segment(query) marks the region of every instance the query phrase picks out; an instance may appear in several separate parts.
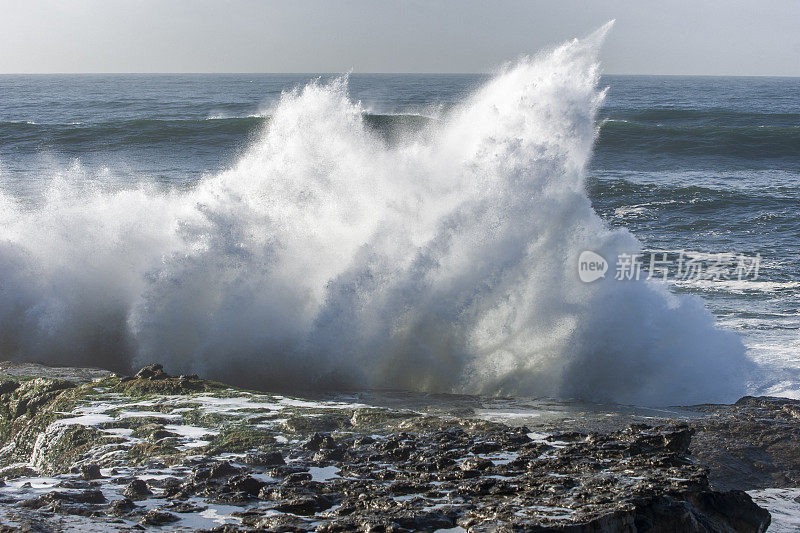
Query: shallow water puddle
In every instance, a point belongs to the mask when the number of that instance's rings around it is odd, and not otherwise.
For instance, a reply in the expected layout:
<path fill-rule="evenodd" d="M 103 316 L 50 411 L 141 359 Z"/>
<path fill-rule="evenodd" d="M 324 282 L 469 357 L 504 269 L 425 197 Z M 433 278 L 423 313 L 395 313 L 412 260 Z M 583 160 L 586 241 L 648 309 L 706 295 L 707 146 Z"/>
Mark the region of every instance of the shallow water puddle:
<path fill-rule="evenodd" d="M 324 482 L 334 478 L 341 477 L 338 473 L 341 470 L 335 466 L 328 466 L 326 467 L 309 467 L 309 472 L 312 477 L 312 481 Z"/>

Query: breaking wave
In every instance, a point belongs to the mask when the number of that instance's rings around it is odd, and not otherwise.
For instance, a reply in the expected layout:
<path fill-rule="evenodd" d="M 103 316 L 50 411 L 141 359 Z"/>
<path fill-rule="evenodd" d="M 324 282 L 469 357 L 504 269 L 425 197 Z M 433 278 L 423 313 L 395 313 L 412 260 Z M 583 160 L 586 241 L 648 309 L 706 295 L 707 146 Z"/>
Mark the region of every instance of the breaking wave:
<path fill-rule="evenodd" d="M 732 400 L 743 392 L 748 363 L 738 336 L 717 329 L 699 297 L 673 295 L 657 283 L 604 280 L 582 284 L 576 272 L 577 256 L 587 248 L 607 257 L 641 247 L 628 231 L 610 228 L 593 210 L 585 190 L 584 176 L 596 134 L 595 115 L 603 100 L 596 54 L 609 25 L 592 35 L 508 65 L 467 100 L 437 120 L 417 126 L 391 144 L 368 124 L 362 106 L 348 99 L 346 77 L 327 83 L 315 82 L 284 95 L 258 137 L 230 170 L 206 177 L 190 190 L 164 190 L 144 186 L 114 191 L 91 189 L 90 181 L 65 174 L 51 183 L 41 204 L 31 207 L 0 194 L 0 356 L 14 359 L 101 366 L 125 370 L 158 360 L 172 373 L 194 373 L 261 389 L 384 388 L 489 394 L 544 395 L 641 404 L 685 403 Z"/>

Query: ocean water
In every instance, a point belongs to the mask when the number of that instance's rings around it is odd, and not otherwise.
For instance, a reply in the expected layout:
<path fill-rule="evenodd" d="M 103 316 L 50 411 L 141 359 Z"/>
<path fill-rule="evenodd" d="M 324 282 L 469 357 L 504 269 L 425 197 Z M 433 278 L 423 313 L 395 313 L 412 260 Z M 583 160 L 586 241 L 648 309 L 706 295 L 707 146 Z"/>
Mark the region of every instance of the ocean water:
<path fill-rule="evenodd" d="M 602 76 L 595 58 L 600 38 L 595 36 L 501 66 L 494 75 L 1 75 L 0 88 L 0 358 L 97 365 L 123 370 L 156 360 L 173 372 L 197 373 L 260 388 L 376 388 L 570 398 L 652 405 L 734 400 L 743 393 L 800 396 L 800 79 L 630 76 Z M 615 280 L 613 257 L 630 251 L 713 260 L 718 253 L 761 257 L 757 279 Z M 577 276 L 578 254 L 594 250 L 612 262 L 606 277 L 587 284 Z"/>

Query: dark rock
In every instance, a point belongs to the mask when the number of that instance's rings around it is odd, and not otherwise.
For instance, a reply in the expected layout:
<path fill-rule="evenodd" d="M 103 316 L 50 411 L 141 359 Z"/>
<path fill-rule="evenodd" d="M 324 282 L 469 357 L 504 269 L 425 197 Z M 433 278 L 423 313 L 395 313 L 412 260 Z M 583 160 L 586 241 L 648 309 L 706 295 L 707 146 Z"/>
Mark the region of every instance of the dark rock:
<path fill-rule="evenodd" d="M 153 494 L 145 481 L 138 479 L 133 479 L 126 487 L 123 492 L 123 495 L 132 500 L 136 500 L 143 499 Z"/>
<path fill-rule="evenodd" d="M 281 516 L 268 516 L 261 519 L 254 524 L 255 530 L 280 533 L 306 533 L 315 529 L 310 522 L 299 517 Z"/>
<path fill-rule="evenodd" d="M 144 515 L 141 521 L 142 524 L 150 526 L 160 526 L 176 522 L 181 519 L 172 513 L 155 509 L 152 509 Z"/>
<path fill-rule="evenodd" d="M 297 483 L 303 481 L 311 480 L 313 476 L 309 473 L 305 472 L 296 472 L 288 475 L 284 478 L 284 483 Z"/>
<path fill-rule="evenodd" d="M 270 477 L 280 478 L 288 476 L 294 473 L 303 472 L 308 472 L 309 468 L 301 464 L 294 463 L 290 465 L 283 465 L 272 468 L 269 472 Z"/>
<path fill-rule="evenodd" d="M 80 469 L 81 475 L 84 480 L 92 480 L 99 479 L 103 477 L 100 472 L 100 467 L 96 464 L 88 464 L 86 465 L 81 465 Z"/>
<path fill-rule="evenodd" d="M 692 428 L 696 430 L 691 447 L 693 459 L 710 467 L 710 480 L 715 487 L 722 490 L 733 489 L 747 490 L 771 487 L 793 487 L 800 486 L 800 427 L 800 401 L 785 398 L 757 397 L 748 397 L 741 398 L 735 405 L 705 405 L 691 407 L 707 416 L 690 421 Z"/>
<path fill-rule="evenodd" d="M 355 440 L 354 444 L 358 446 L 365 446 L 373 444 L 377 441 L 371 436 L 367 435 L 367 436 L 360 437 Z"/>
<path fill-rule="evenodd" d="M 394 495 L 402 495 L 422 493 L 428 490 L 429 485 L 425 484 L 407 481 L 397 481 L 390 484 L 387 488 L 387 493 Z"/>
<path fill-rule="evenodd" d="M 301 497 L 286 501 L 276 504 L 273 508 L 278 511 L 288 513 L 305 516 L 309 516 L 330 506 L 331 505 L 324 505 L 320 499 L 309 497 Z"/>
<path fill-rule="evenodd" d="M 289 418 L 285 423 L 286 428 L 291 431 L 299 433 L 327 432 L 350 427 L 351 423 L 349 417 L 342 415 L 327 414 L 318 416 L 294 416 Z"/>
<path fill-rule="evenodd" d="M 286 465 L 285 461 L 281 453 L 277 451 L 270 451 L 272 452 L 258 453 L 248 453 L 242 461 L 246 464 L 256 466 L 269 466 Z"/>
<path fill-rule="evenodd" d="M 786 406 L 800 406 L 800 400 L 777 397 L 760 396 L 756 397 L 750 396 L 744 396 L 735 402 L 734 406 L 741 406 L 765 408 L 770 410 L 775 409 L 782 409 Z"/>
<path fill-rule="evenodd" d="M 733 533 L 742 532 L 763 533 L 771 522 L 769 513 L 755 505 L 746 493 L 739 491 L 732 491 L 728 493 L 711 493 L 699 494 L 686 501 L 677 500 L 669 496 L 657 496 L 634 502 L 635 508 L 629 514 L 637 531 L 679 531 L 691 533 L 706 533 L 711 531 L 721 533 Z M 625 516 L 619 510 L 616 515 Z M 586 527 L 592 527 L 593 523 L 587 523 Z"/>
<path fill-rule="evenodd" d="M 230 479 L 226 485 L 226 488 L 233 491 L 243 492 L 252 496 L 258 495 L 261 489 L 265 484 L 265 483 L 250 476 L 246 475 L 238 475 Z"/>
<path fill-rule="evenodd" d="M 472 457 L 465 460 L 459 467 L 463 470 L 484 470 L 490 468 L 494 466 L 492 461 L 487 459 L 476 457 Z"/>
<path fill-rule="evenodd" d="M 222 386 L 216 383 L 203 380 L 195 376 L 184 376 L 174 377 L 167 374 L 159 364 L 152 364 L 143 368 L 132 378 L 121 378 L 114 389 L 131 394 L 174 394 L 178 395 L 194 393 L 200 391 L 219 390 Z"/>
<path fill-rule="evenodd" d="M 315 433 L 303 446 L 305 449 L 313 451 L 318 451 L 322 449 L 332 449 L 337 447 L 337 444 L 333 438 L 329 434 L 323 433 Z"/>
<path fill-rule="evenodd" d="M 158 380 L 162 379 L 166 379 L 170 377 L 166 372 L 164 372 L 162 364 L 151 364 L 144 367 L 135 374 L 135 378 L 139 379 Z"/>
<path fill-rule="evenodd" d="M 631 453 L 651 453 L 657 450 L 663 450 L 670 453 L 685 455 L 688 454 L 690 443 L 695 430 L 685 425 L 681 425 L 672 430 L 649 432 L 650 428 L 646 426 L 638 429 L 633 445 L 629 448 Z"/>
<path fill-rule="evenodd" d="M 137 508 L 133 501 L 127 498 L 122 498 L 124 499 L 115 500 L 110 503 L 108 507 L 108 514 L 115 516 L 125 516 L 129 514 Z"/>
<path fill-rule="evenodd" d="M 437 469 L 441 471 L 442 470 L 446 470 L 452 466 L 456 465 L 456 461 L 449 457 L 443 456 L 437 458 L 434 463 Z"/>
<path fill-rule="evenodd" d="M 205 532 L 210 533 L 238 533 L 244 530 L 239 528 L 232 524 L 225 524 L 213 528 L 208 530 L 204 530 Z"/>
<path fill-rule="evenodd" d="M 275 438 L 270 431 L 246 426 L 242 425 L 237 427 L 227 428 L 211 439 L 211 443 L 206 449 L 207 453 L 212 454 L 238 452 L 248 452 L 261 447 L 275 444 Z"/>
<path fill-rule="evenodd" d="M 483 454 L 495 452 L 502 449 L 502 447 L 499 443 L 493 442 L 478 442 L 471 447 L 469 451 L 474 454 Z"/>
<path fill-rule="evenodd" d="M 75 489 L 79 489 L 79 490 L 92 488 L 92 484 L 86 480 L 78 479 L 66 479 L 59 482 L 57 486 L 60 488 Z"/>
<path fill-rule="evenodd" d="M 334 461 L 341 461 L 345 458 L 346 450 L 343 446 L 341 446 L 330 449 L 322 449 L 314 454 L 313 459 L 315 461 L 323 462 Z"/>
<path fill-rule="evenodd" d="M 149 424 L 145 424 L 135 429 L 132 433 L 132 437 L 147 439 L 154 443 L 166 438 L 177 438 L 178 436 L 176 433 L 168 431 L 161 423 L 150 423 Z"/>
<path fill-rule="evenodd" d="M 240 470 L 226 461 L 220 461 L 212 466 L 209 471 L 210 478 L 215 479 L 234 475 L 240 472 Z"/>
<path fill-rule="evenodd" d="M 409 510 L 407 511 L 402 511 L 392 516 L 391 520 L 398 525 L 403 528 L 414 531 L 432 531 L 440 529 L 448 529 L 454 527 L 454 521 L 450 518 L 440 511 L 425 511 Z"/>
<path fill-rule="evenodd" d="M 547 441 L 554 442 L 560 441 L 565 442 L 577 442 L 583 440 L 587 437 L 587 434 L 580 432 L 572 431 L 570 432 L 564 432 L 551 435 L 546 438 Z"/>
<path fill-rule="evenodd" d="M 20 505 L 24 507 L 36 509 L 46 506 L 51 505 L 56 502 L 61 502 L 69 504 L 101 504 L 106 502 L 106 499 L 100 490 L 87 490 L 78 492 L 70 492 L 52 491 L 29 500 L 24 501 Z"/>
<path fill-rule="evenodd" d="M 169 504 L 168 508 L 171 512 L 184 514 L 185 513 L 195 513 L 203 511 L 209 507 L 194 504 L 189 502 L 174 501 Z"/>
<path fill-rule="evenodd" d="M 650 416 L 601 413 L 574 417 L 549 439 L 551 444 L 530 440 L 530 430 L 485 421 L 453 418 L 451 407 L 432 406 L 425 415 L 374 408 L 368 409 L 289 407 L 283 413 L 293 421 L 285 427 L 308 439 L 303 445 L 275 438 L 284 427 L 273 425 L 277 413 L 256 408 L 219 413 L 193 407 L 194 399 L 176 402 L 187 423 L 219 430 L 209 445 L 191 451 L 163 442 L 173 437 L 157 417 L 122 422 L 150 441 L 122 446 L 120 440 L 95 428 L 77 428 L 84 433 L 53 432 L 59 443 L 40 475 L 58 475 L 64 464 L 79 464 L 88 457 L 102 457 L 96 466 L 74 467 L 75 476 L 62 476 L 59 487 L 41 495 L 30 487 L 3 493 L 0 503 L 15 503 L 18 513 L 58 520 L 65 514 L 85 516 L 87 526 L 121 527 L 141 519 L 140 529 L 172 524 L 176 513 L 198 513 L 204 508 L 197 500 L 240 506 L 241 524 L 225 526 L 221 531 L 264 529 L 268 531 L 431 531 L 459 526 L 475 532 L 502 531 L 691 531 L 703 532 L 764 531 L 771 518 L 743 492 L 715 490 L 717 480 L 788 486 L 800 485 L 800 403 L 752 396 L 732 406 L 695 406 L 696 412 L 662 422 Z M 69 411 L 84 391 L 34 379 L 4 393 L 3 430 L 21 446 L 20 431 L 32 443 L 53 422 L 51 414 Z M 84 387 L 92 394 L 140 397 L 218 390 L 216 385 L 191 376 L 173 378 L 155 364 L 122 384 L 116 376 Z M 126 498 L 106 504 L 98 487 L 124 487 Z M 335 475 L 316 481 L 309 468 L 336 464 Z M 30 446 L 14 457 L 3 457 L 6 465 L 19 464 L 31 457 Z M 111 479 L 98 480 L 99 468 L 115 465 L 121 470 Z M 542 419 L 535 432 L 554 432 L 559 423 Z M 146 498 L 160 501 L 151 512 L 131 500 Z M 145 473 L 168 473 L 149 484 L 136 477 Z M 243 452 L 235 464 L 222 460 L 226 452 Z M 503 451 L 503 461 L 484 458 Z M 471 408 L 459 410 L 457 416 L 469 416 Z M 652 421 L 652 425 L 629 423 L 638 420 Z"/>
<path fill-rule="evenodd" d="M 66 493 L 62 494 L 57 498 L 75 503 L 92 504 L 100 504 L 106 502 L 106 499 L 101 490 L 91 489 L 93 490 L 86 490 L 76 493 Z M 54 492 L 49 494 L 57 495 L 60 493 Z"/>
<path fill-rule="evenodd" d="M 0 395 L 4 395 L 12 392 L 16 390 L 20 385 L 19 381 L 11 380 L 4 380 L 0 382 Z"/>

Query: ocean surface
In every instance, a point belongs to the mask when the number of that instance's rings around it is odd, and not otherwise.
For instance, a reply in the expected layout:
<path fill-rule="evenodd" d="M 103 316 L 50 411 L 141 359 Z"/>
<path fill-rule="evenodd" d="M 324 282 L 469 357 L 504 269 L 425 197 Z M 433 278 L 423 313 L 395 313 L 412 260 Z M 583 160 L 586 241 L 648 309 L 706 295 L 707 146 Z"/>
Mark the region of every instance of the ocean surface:
<path fill-rule="evenodd" d="M 276 114 L 288 122 L 292 115 L 282 93 L 310 108 L 323 97 L 304 95 L 303 87 L 318 78 L 316 87 L 327 87 L 335 75 L 242 74 L 238 75 L 0 75 L 0 174 L 2 239 L 19 243 L 57 230 L 62 222 L 68 229 L 63 251 L 48 241 L 55 258 L 18 268 L 10 249 L 0 248 L 0 343 L 3 358 L 42 359 L 35 342 L 17 334 L 27 327 L 11 320 L 12 302 L 23 314 L 49 307 L 36 326 L 54 337 L 51 347 L 76 342 L 88 352 L 112 351 L 114 343 L 139 342 L 147 328 L 130 309 L 150 297 L 144 311 L 162 318 L 206 305 L 226 288 L 197 299 L 179 295 L 161 302 L 148 296 L 197 278 L 185 264 L 166 273 L 136 264 L 140 252 L 113 264 L 102 255 L 141 224 L 160 223 L 158 215 L 136 206 L 130 220 L 118 200 L 119 191 L 142 191 L 154 212 L 169 210 L 165 198 L 188 194 L 213 176 L 235 176 L 231 180 L 276 179 L 278 157 L 291 161 L 298 151 L 337 150 L 330 158 L 310 162 L 307 171 L 318 179 L 347 180 L 346 171 L 328 174 L 337 154 L 349 158 L 359 148 L 343 144 L 335 125 L 328 136 L 300 116 L 297 135 L 275 127 L 269 144 L 296 143 L 280 156 L 261 156 L 271 164 L 248 165 Z M 585 186 L 592 207 L 608 227 L 629 229 L 646 252 L 668 253 L 673 261 L 681 253 L 710 262 L 719 253 L 760 257 L 757 279 L 673 279 L 666 282 L 670 293 L 699 295 L 716 319 L 716 327 L 740 335 L 752 366 L 746 368 L 746 393 L 800 396 L 800 78 L 601 76 L 598 89 L 608 88 L 593 123 L 599 132 L 585 170 Z M 493 77 L 486 75 L 353 74 L 343 84 L 350 103 L 359 107 L 365 130 L 386 153 L 425 135 L 432 123 L 447 122 L 460 106 Z M 256 284 L 234 292 L 242 316 L 220 304 L 191 326 L 178 318 L 168 326 L 186 336 L 258 317 L 246 331 L 256 331 L 245 349 L 237 344 L 229 353 L 259 352 L 261 342 L 285 347 L 292 342 L 265 333 L 277 316 L 258 305 L 241 304 L 248 291 L 274 291 L 271 297 L 287 301 L 287 281 L 279 287 Z M 227 341 L 209 337 L 190 349 L 174 349 L 175 338 L 147 335 L 153 359 L 173 349 L 179 369 L 198 369 L 189 360 L 202 352 L 227 354 Z M 119 321 L 136 334 L 121 333 L 82 310 L 79 317 L 49 321 L 58 312 L 69 313 L 80 302 L 96 302 L 104 315 L 122 314 Z M 236 270 L 246 278 L 266 276 L 264 263 L 231 262 L 219 267 L 220 259 L 198 275 L 216 279 Z M 373 185 L 401 201 L 402 181 L 413 180 L 413 173 L 397 162 L 398 173 L 383 177 Z M 54 280 L 73 280 L 28 290 L 22 270 L 51 272 Z M 158 278 L 165 283 L 152 288 L 116 289 L 118 279 L 137 276 Z M 164 238 L 142 232 L 128 248 L 161 246 Z M 659 335 L 662 343 L 682 335 L 688 326 L 679 321 Z M 263 215 L 220 209 L 210 219 L 257 217 Z M 340 227 L 323 223 L 303 238 L 314 239 L 327 231 L 345 233 Z M 101 362 L 96 354 L 88 361 L 68 350 L 57 362 Z M 316 323 L 327 313 L 349 313 L 343 300 L 310 320 Z M 343 202 L 370 184 L 368 174 L 356 189 L 337 192 Z M 336 114 L 321 101 L 317 120 L 336 120 Z M 640 327 L 635 322 L 616 329 L 610 335 L 624 337 Z M 225 232 L 250 234 L 257 227 L 229 224 Z M 109 282 L 96 285 L 77 277 L 85 270 Z M 724 358 L 710 362 L 704 379 L 713 380 Z M 204 228 L 195 243 L 213 241 L 220 234 Z M 386 157 L 384 153 L 364 152 L 352 164 Z M 418 377 L 406 375 L 401 381 L 376 381 L 401 388 Z M 155 262 L 167 263 L 176 253 L 161 251 Z M 85 341 L 79 335 L 96 327 L 104 330 Z M 297 277 L 314 277 L 318 271 L 300 268 Z M 522 187 L 513 196 L 545 194 Z M 524 392 L 537 395 L 536 380 L 531 380 Z M 330 286 L 335 276 L 321 276 L 320 286 Z M 595 313 L 618 313 L 617 308 L 598 307 Z M 525 165 L 549 164 L 543 155 Z M 696 343 L 704 342 L 702 333 L 688 332 Z M 271 368 L 286 364 L 272 359 L 264 360 Z M 206 373 L 218 374 L 213 365 L 198 368 Z M 70 287 L 81 296 L 59 296 Z M 452 201 L 445 193 L 432 206 Z M 524 209 L 545 210 L 544 204 L 530 204 Z M 423 342 L 404 349 L 428 350 Z M 275 189 L 262 189 L 257 194 L 276 195 Z M 273 209 L 281 209 L 280 202 L 267 198 Z M 83 213 L 100 211 L 109 209 L 102 217 Z M 117 307 L 107 301 L 134 301 Z M 491 387 L 477 387 L 474 392 L 492 392 Z M 37 255 L 34 247 L 19 257 Z M 515 392 L 514 385 L 496 390 Z M 632 314 L 649 312 L 647 305 Z M 428 313 L 445 313 L 432 306 Z M 569 387 L 566 394 L 582 394 Z"/>

